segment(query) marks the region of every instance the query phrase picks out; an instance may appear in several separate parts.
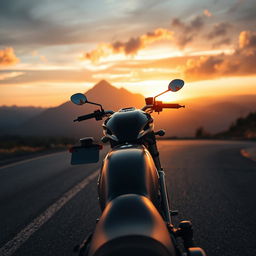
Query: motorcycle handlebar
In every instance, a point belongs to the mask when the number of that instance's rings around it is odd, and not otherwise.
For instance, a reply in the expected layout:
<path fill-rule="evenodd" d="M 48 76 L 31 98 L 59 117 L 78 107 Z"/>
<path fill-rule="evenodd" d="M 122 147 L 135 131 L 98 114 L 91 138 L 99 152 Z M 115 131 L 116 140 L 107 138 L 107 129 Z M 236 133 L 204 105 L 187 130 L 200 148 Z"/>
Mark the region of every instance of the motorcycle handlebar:
<path fill-rule="evenodd" d="M 97 120 L 102 120 L 103 117 L 109 115 L 111 115 L 115 112 L 111 111 L 105 111 L 97 110 L 93 112 L 93 113 L 81 116 L 79 116 L 76 120 L 75 118 L 74 122 L 79 121 L 79 122 L 85 120 L 89 119 L 94 118 Z"/>
<path fill-rule="evenodd" d="M 110 115 L 114 113 L 115 112 L 111 111 L 97 110 L 93 112 L 93 113 L 81 116 L 80 115 L 77 119 L 73 120 L 74 122 L 78 121 L 79 122 L 84 120 L 88 120 L 89 119 L 94 118 L 97 120 L 102 120 L 103 117 L 110 114 Z M 156 102 L 156 104 L 150 106 L 148 105 L 141 109 L 143 110 L 143 111 L 147 109 L 147 108 L 151 108 L 157 112 L 161 112 L 163 108 L 174 108 L 176 109 L 181 108 L 185 108 L 185 106 L 183 105 L 172 103 L 163 103 L 160 101 L 161 102 Z"/>
<path fill-rule="evenodd" d="M 74 122 L 78 121 L 78 122 L 89 119 L 94 118 L 95 118 L 95 113 L 90 113 L 92 114 L 86 114 L 88 115 L 79 116 L 76 120 L 75 118 Z"/>
<path fill-rule="evenodd" d="M 184 105 L 169 103 L 162 103 L 159 105 L 163 108 L 185 108 L 185 106 Z"/>

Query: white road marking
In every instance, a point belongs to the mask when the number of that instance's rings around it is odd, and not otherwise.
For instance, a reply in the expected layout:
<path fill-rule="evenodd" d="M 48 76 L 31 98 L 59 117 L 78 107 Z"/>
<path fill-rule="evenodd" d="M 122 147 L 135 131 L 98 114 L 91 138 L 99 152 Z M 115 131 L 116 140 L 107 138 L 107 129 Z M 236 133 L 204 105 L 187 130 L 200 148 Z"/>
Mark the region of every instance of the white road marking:
<path fill-rule="evenodd" d="M 16 166 L 17 165 L 22 164 L 36 160 L 37 160 L 49 157 L 50 156 L 60 154 L 68 151 L 62 151 L 60 152 L 52 153 L 41 156 L 35 157 L 33 157 L 29 159 L 18 161 L 14 163 L 4 165 L 0 167 L 0 171 L 2 169 L 4 169 Z"/>
<path fill-rule="evenodd" d="M 11 240 L 7 242 L 4 246 L 0 248 L 0 256 L 9 256 L 11 255 L 22 245 L 38 230 L 51 218 L 68 202 L 78 193 L 83 189 L 93 180 L 97 177 L 99 171 L 95 171 L 71 189 L 65 193 L 64 192 L 63 196 L 59 199 L 40 215 L 36 218 L 27 226 L 22 230 Z"/>

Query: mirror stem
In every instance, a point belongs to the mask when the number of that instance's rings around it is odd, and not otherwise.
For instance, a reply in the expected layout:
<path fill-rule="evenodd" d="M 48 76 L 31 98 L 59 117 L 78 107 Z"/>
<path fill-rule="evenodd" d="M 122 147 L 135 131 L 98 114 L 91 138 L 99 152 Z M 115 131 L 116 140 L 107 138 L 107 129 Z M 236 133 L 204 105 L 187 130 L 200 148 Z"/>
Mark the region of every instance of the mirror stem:
<path fill-rule="evenodd" d="M 92 102 L 87 101 L 87 103 L 100 106 L 102 113 L 104 111 L 101 104 L 99 104 Z"/>
<path fill-rule="evenodd" d="M 155 103 L 155 99 L 159 96 L 169 91 L 170 90 L 167 90 L 159 94 L 154 97 L 154 101 Z"/>

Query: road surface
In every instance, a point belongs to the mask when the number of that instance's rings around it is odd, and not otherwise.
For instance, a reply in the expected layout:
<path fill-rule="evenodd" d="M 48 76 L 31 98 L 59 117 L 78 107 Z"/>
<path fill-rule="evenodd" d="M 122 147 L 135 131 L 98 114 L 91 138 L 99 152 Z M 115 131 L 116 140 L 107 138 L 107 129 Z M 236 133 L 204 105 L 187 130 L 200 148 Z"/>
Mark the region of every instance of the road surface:
<path fill-rule="evenodd" d="M 159 146 L 163 167 L 165 168 L 172 209 L 180 210 L 178 217 L 174 217 L 175 223 L 184 219 L 192 220 L 197 244 L 205 249 L 208 255 L 213 256 L 256 255 L 256 162 L 242 156 L 239 151 L 244 148 L 255 147 L 255 143 L 245 142 L 211 141 L 187 141 L 160 141 Z M 58 256 L 75 255 L 72 251 L 74 246 L 80 242 L 95 227 L 95 220 L 100 214 L 97 202 L 96 178 L 100 163 L 81 166 L 69 166 L 70 156 L 68 152 L 62 152 L 12 164 L 0 168 L 0 256 L 33 256 L 46 256 L 51 255 Z M 101 154 L 104 155 L 107 149 Z"/>

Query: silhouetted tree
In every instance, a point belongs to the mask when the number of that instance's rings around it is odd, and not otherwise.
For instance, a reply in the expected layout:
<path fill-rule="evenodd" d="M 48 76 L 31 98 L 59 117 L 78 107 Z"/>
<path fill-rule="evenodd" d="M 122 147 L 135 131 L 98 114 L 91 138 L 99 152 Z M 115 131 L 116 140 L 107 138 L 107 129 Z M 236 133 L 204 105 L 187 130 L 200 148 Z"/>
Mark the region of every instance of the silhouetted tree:
<path fill-rule="evenodd" d="M 209 138 L 211 136 L 210 133 L 205 130 L 203 126 L 202 126 L 198 128 L 197 128 L 195 133 L 195 137 L 198 138 Z"/>
<path fill-rule="evenodd" d="M 246 117 L 242 117 L 238 118 L 234 123 L 233 122 L 227 131 L 221 133 L 220 135 L 221 135 L 227 138 L 231 137 L 232 138 L 238 138 L 251 139 L 255 139 L 256 137 L 256 112 L 252 113 L 251 111 Z"/>

